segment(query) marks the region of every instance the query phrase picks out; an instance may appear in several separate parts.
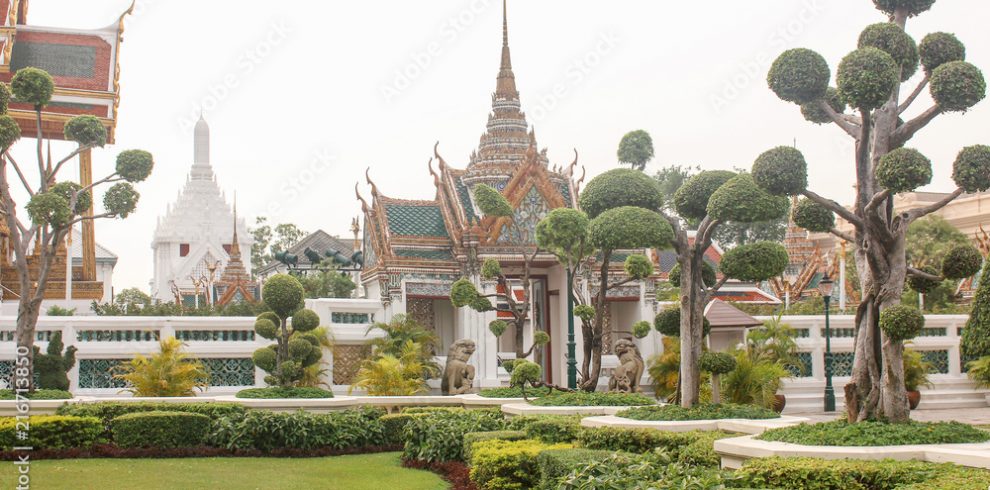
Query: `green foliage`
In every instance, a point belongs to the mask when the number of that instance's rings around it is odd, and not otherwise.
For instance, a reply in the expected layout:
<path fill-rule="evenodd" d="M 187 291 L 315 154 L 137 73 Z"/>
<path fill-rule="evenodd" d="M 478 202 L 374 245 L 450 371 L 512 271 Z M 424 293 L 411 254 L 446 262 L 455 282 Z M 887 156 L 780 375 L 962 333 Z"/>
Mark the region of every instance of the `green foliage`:
<path fill-rule="evenodd" d="M 864 110 L 872 110 L 880 107 L 887 101 L 900 80 L 900 68 L 892 57 L 882 50 L 871 47 L 864 47 L 856 50 L 847 55 L 840 63 L 837 73 L 837 79 L 839 94 L 845 102 L 854 107 Z"/>
<path fill-rule="evenodd" d="M 937 215 L 930 215 L 912 222 L 909 226 L 906 236 L 906 253 L 908 262 L 918 268 L 930 267 L 929 272 L 935 275 L 939 274 L 944 255 L 952 248 L 958 246 L 968 246 L 972 243 L 969 238 L 943 218 Z"/>
<path fill-rule="evenodd" d="M 791 368 L 803 371 L 805 367 L 798 356 L 798 347 L 795 339 L 797 335 L 791 326 L 781 321 L 781 316 L 777 315 L 766 321 L 760 327 L 749 330 L 746 336 L 746 347 L 751 358 L 764 362 L 777 363 L 787 368 Z M 824 306 L 817 311 L 822 312 Z"/>
<path fill-rule="evenodd" d="M 201 445 L 210 429 L 211 419 L 205 415 L 196 413 L 173 411 L 152 411 L 146 412 L 126 414 L 113 419 L 111 423 L 114 441 L 117 446 L 124 447 L 176 448 L 185 447 L 193 447 Z"/>
<path fill-rule="evenodd" d="M 676 192 L 684 183 L 701 170 L 700 166 L 669 165 L 662 168 L 654 175 L 654 179 L 658 182 L 662 199 L 664 203 L 664 209 L 668 210 L 673 209 L 672 202 L 674 196 Z"/>
<path fill-rule="evenodd" d="M 979 358 L 966 364 L 967 372 L 968 377 L 977 383 L 978 386 L 982 388 L 986 388 L 990 387 L 990 355 Z"/>
<path fill-rule="evenodd" d="M 717 280 L 717 274 L 715 269 L 711 264 L 706 261 L 702 261 L 702 281 L 706 287 L 710 287 L 716 284 Z M 679 287 L 681 286 L 681 281 L 680 264 L 676 264 L 668 274 L 668 279 L 670 283 Z"/>
<path fill-rule="evenodd" d="M 786 488 L 796 490 L 861 490 L 884 489 L 913 490 L 930 489 L 949 490 L 980 489 L 990 486 L 990 471 L 964 467 L 952 464 L 936 464 L 917 461 L 872 460 L 828 460 L 812 458 L 792 458 L 770 457 L 749 459 L 736 474 L 740 480 L 736 485 L 757 488 Z"/>
<path fill-rule="evenodd" d="M 657 212 L 638 207 L 627 206 L 610 209 L 600 214 L 591 221 L 589 233 L 592 245 L 603 250 L 631 249 L 651 247 L 664 248 L 668 247 L 674 236 L 673 230 L 670 224 Z"/>
<path fill-rule="evenodd" d="M 972 310 L 963 330 L 961 342 L 961 349 L 964 356 L 972 358 L 979 358 L 990 356 L 990 267 L 983 267 L 979 280 L 979 285 L 974 297 Z"/>
<path fill-rule="evenodd" d="M 649 335 L 649 334 L 652 329 L 652 324 L 648 321 L 643 320 L 637 322 L 633 324 L 632 329 L 633 336 L 640 339 L 644 338 Z"/>
<path fill-rule="evenodd" d="M 742 245 L 726 252 L 723 256 L 720 266 L 722 273 L 731 278 L 747 281 L 759 282 L 782 274 L 790 262 L 786 250 L 781 244 L 772 242 L 757 242 L 752 244 Z"/>
<path fill-rule="evenodd" d="M 154 166 L 154 162 L 152 154 L 146 151 L 133 149 L 134 150 L 126 150 L 118 154 L 116 161 L 116 173 L 127 181 L 134 183 L 146 180 L 150 175 Z"/>
<path fill-rule="evenodd" d="M 629 277 L 639 280 L 646 278 L 653 274 L 654 269 L 652 261 L 644 255 L 638 254 L 632 254 L 627 257 L 624 263 L 624 270 Z"/>
<path fill-rule="evenodd" d="M 903 355 L 904 384 L 907 391 L 916 391 L 921 386 L 933 387 L 928 376 L 930 372 L 934 371 L 934 365 L 924 359 L 921 353 L 910 348 L 905 348 Z"/>
<path fill-rule="evenodd" d="M 259 215 L 256 219 L 256 226 L 248 229 L 255 240 L 251 247 L 251 257 L 252 269 L 257 270 L 275 260 L 274 253 L 286 251 L 309 234 L 292 223 L 281 223 L 274 226 L 267 224 L 268 218 Z"/>
<path fill-rule="evenodd" d="M 961 245 L 955 246 L 947 251 L 942 258 L 942 275 L 948 279 L 962 279 L 970 277 L 979 272 L 983 262 L 982 254 L 975 247 L 970 244 Z"/>
<path fill-rule="evenodd" d="M 179 403 L 157 402 L 95 402 L 97 403 L 74 404 L 66 404 L 56 409 L 56 414 L 80 417 L 95 417 L 102 421 L 106 436 L 110 436 L 113 419 L 125 414 L 158 411 L 177 411 L 203 414 L 212 420 L 228 417 L 236 417 L 247 412 L 246 408 L 242 405 L 235 403 L 214 402 L 210 403 Z"/>
<path fill-rule="evenodd" d="M 482 298 L 474 284 L 468 278 L 461 278 L 453 283 L 451 287 L 451 301 L 454 307 L 462 307 L 467 306 L 482 312 L 492 310 L 490 302 L 486 305 L 484 301 L 487 298 Z"/>
<path fill-rule="evenodd" d="M 403 455 L 404 458 L 431 462 L 454 461 L 463 460 L 463 436 L 470 432 L 477 432 L 501 430 L 505 428 L 505 422 L 501 412 L 497 410 L 479 410 L 447 409 L 422 412 L 422 415 L 412 419 L 407 426 L 406 431 L 407 439 Z"/>
<path fill-rule="evenodd" d="M 800 198 L 792 210 L 792 218 L 797 226 L 813 232 L 827 232 L 835 227 L 835 217 L 831 210 L 807 198 Z"/>
<path fill-rule="evenodd" d="M 11 147 L 20 137 L 21 133 L 18 123 L 10 116 L 4 113 L 5 114 L 0 115 L 0 149 L 5 151 Z"/>
<path fill-rule="evenodd" d="M 893 341 L 902 341 L 911 339 L 915 337 L 919 334 L 925 323 L 924 315 L 916 308 L 908 305 L 896 305 L 885 308 L 881 313 L 879 320 L 879 325 L 882 331 Z"/>
<path fill-rule="evenodd" d="M 869 25 L 861 34 L 858 43 L 858 48 L 873 47 L 888 53 L 900 67 L 900 81 L 907 81 L 917 70 L 919 62 L 919 55 L 918 48 L 914 40 L 897 24 L 888 22 Z"/>
<path fill-rule="evenodd" d="M 26 67 L 17 71 L 11 80 L 10 85 L 11 91 L 17 101 L 28 103 L 34 106 L 37 111 L 50 102 L 54 89 L 54 79 L 44 70 L 32 67 Z"/>
<path fill-rule="evenodd" d="M 136 208 L 140 195 L 129 182 L 120 182 L 110 187 L 104 195 L 103 204 L 106 212 L 122 219 L 128 217 Z"/>
<path fill-rule="evenodd" d="M 215 423 L 210 443 L 214 446 L 237 450 L 242 449 L 268 452 L 288 449 L 307 450 L 322 448 L 331 448 L 337 450 L 358 449 L 384 445 L 387 440 L 381 418 L 386 413 L 382 409 L 366 407 L 323 413 L 310 413 L 301 410 L 293 413 L 252 410 L 243 415 L 227 417 Z"/>
<path fill-rule="evenodd" d="M 833 121 L 829 114 L 821 107 L 819 101 L 812 101 L 801 106 L 801 111 L 805 119 L 816 124 L 829 124 Z M 838 90 L 833 87 L 829 87 L 824 97 L 825 102 L 837 113 L 842 114 L 846 109 L 846 105 L 839 95 Z"/>
<path fill-rule="evenodd" d="M 481 270 L 481 277 L 487 280 L 491 280 L 496 278 L 502 275 L 501 267 L 498 261 L 494 259 L 489 258 L 484 260 Z"/>
<path fill-rule="evenodd" d="M 673 307 L 663 310 L 654 317 L 654 328 L 663 335 L 667 337 L 680 337 L 680 320 L 681 316 L 679 308 Z M 707 319 L 703 320 L 703 335 L 706 336 L 710 333 L 711 327 Z"/>
<path fill-rule="evenodd" d="M 276 344 L 256 350 L 252 357 L 256 366 L 268 373 L 265 380 L 269 385 L 288 387 L 296 385 L 307 376 L 307 369 L 317 365 L 321 361 L 323 352 L 320 339 L 313 335 L 303 335 L 314 330 L 319 324 L 319 316 L 314 312 L 302 309 L 305 290 L 298 279 L 288 274 L 278 274 L 265 281 L 262 290 L 262 298 L 265 305 L 271 311 L 260 314 L 255 325 L 256 332 L 263 337 L 272 333 L 271 326 L 275 326 L 275 338 Z M 287 320 L 292 317 L 292 328 L 289 328 Z"/>
<path fill-rule="evenodd" d="M 75 365 L 76 346 L 70 346 L 63 352 L 62 331 L 53 332 L 45 354 L 41 354 L 38 346 L 34 346 L 34 370 L 37 374 L 39 387 L 47 389 L 67 391 L 70 385 L 67 373 Z"/>
<path fill-rule="evenodd" d="M 538 416 L 525 427 L 525 433 L 528 438 L 551 444 L 556 443 L 568 443 L 576 440 L 582 429 L 581 424 L 581 416 L 551 416 Z"/>
<path fill-rule="evenodd" d="M 524 388 L 528 385 L 536 383 L 542 380 L 542 367 L 536 363 L 526 360 L 517 359 L 511 372 L 510 381 L 510 386 Z"/>
<path fill-rule="evenodd" d="M 39 388 L 30 393 L 22 393 L 21 397 L 33 400 L 68 400 L 73 398 L 73 394 L 67 390 L 44 389 Z M 16 400 L 19 396 L 11 389 L 2 389 L 0 392 L 0 400 Z"/>
<path fill-rule="evenodd" d="M 709 199 L 707 210 L 709 216 L 714 219 L 750 223 L 773 220 L 785 216 L 790 205 L 787 197 L 771 195 L 757 186 L 751 175 L 746 173 L 742 173 L 737 175 L 716 190 Z"/>
<path fill-rule="evenodd" d="M 692 220 L 702 220 L 708 213 L 707 207 L 712 194 L 737 175 L 733 171 L 715 170 L 713 171 L 703 171 L 692 177 L 677 190 L 673 197 L 674 208 L 681 217 Z"/>
<path fill-rule="evenodd" d="M 679 337 L 667 336 L 661 338 L 663 349 L 662 353 L 653 357 L 649 361 L 647 369 L 653 389 L 657 397 L 661 399 L 670 399 L 677 392 L 680 370 L 680 346 Z"/>
<path fill-rule="evenodd" d="M 306 298 L 351 298 L 352 292 L 356 289 L 356 285 L 348 274 L 339 272 L 331 268 L 320 270 L 311 270 L 304 274 L 298 277 L 304 288 Z"/>
<path fill-rule="evenodd" d="M 487 217 L 513 217 L 514 211 L 511 205 L 503 195 L 497 190 L 485 184 L 478 184 L 473 187 L 472 193 L 479 210 Z"/>
<path fill-rule="evenodd" d="M 587 214 L 590 219 L 594 219 L 604 212 L 610 209 L 630 206 L 643 208 L 648 210 L 659 211 L 663 205 L 663 201 L 658 183 L 653 179 L 641 172 L 636 170 L 619 168 L 611 170 L 601 174 L 594 178 L 586 185 L 579 198 L 580 208 Z"/>
<path fill-rule="evenodd" d="M 236 398 L 251 399 L 314 399 L 333 398 L 333 393 L 327 390 L 315 387 L 304 387 L 300 386 L 288 387 L 274 386 L 276 387 L 252 388 L 241 390 L 236 393 Z"/>
<path fill-rule="evenodd" d="M 783 100 L 799 104 L 805 104 L 819 99 L 825 96 L 831 76 L 831 72 L 827 63 L 821 55 L 814 51 L 802 48 L 787 50 L 777 58 L 772 65 L 768 74 L 767 81 L 770 88 L 777 96 Z"/>
<path fill-rule="evenodd" d="M 753 179 L 759 187 L 773 195 L 794 195 L 799 194 L 807 188 L 807 163 L 801 152 L 794 147 L 786 146 L 779 146 L 760 155 L 753 164 L 752 173 Z"/>
<path fill-rule="evenodd" d="M 521 387 L 498 387 L 496 388 L 487 388 L 480 391 L 477 395 L 487 398 L 523 398 Z M 546 387 L 540 387 L 536 388 L 526 388 L 526 396 L 530 398 L 538 397 L 547 395 L 550 391 L 550 388 Z"/>
<path fill-rule="evenodd" d="M 596 450 L 581 448 L 568 448 L 564 449 L 543 450 L 537 455 L 536 463 L 540 477 L 540 483 L 538 488 L 550 490 L 558 488 L 562 481 L 570 472 L 582 469 L 590 464 L 604 461 L 612 457 L 616 453 L 608 450 Z"/>
<path fill-rule="evenodd" d="M 913 290 L 919 293 L 928 294 L 936 290 L 941 285 L 943 281 L 934 280 L 924 277 L 911 275 L 907 279 L 908 286 Z M 938 272 L 933 266 L 924 266 L 919 268 L 922 272 L 938 276 Z"/>
<path fill-rule="evenodd" d="M 55 228 L 61 228 L 67 226 L 71 219 L 72 214 L 69 208 L 69 202 L 59 193 L 49 191 L 47 192 L 40 192 L 31 197 L 25 207 L 29 217 L 35 225 L 49 225 Z"/>
<path fill-rule="evenodd" d="M 984 191 L 990 188 L 990 146 L 982 145 L 975 145 L 964 148 L 959 154 L 954 162 L 952 178 L 956 185 L 971 193 Z"/>
<path fill-rule="evenodd" d="M 472 448 L 477 442 L 493 440 L 516 441 L 527 439 L 526 432 L 519 430 L 496 430 L 498 431 L 470 432 L 463 435 L 463 457 L 465 461 L 471 461 L 472 455 Z M 407 417 L 412 416 L 403 414 Z"/>
<path fill-rule="evenodd" d="M 64 128 L 64 135 L 67 140 L 73 141 L 84 147 L 103 147 L 107 141 L 107 131 L 103 124 L 97 117 L 90 115 L 81 115 L 74 117 L 65 123 Z"/>
<path fill-rule="evenodd" d="M 262 296 L 265 303 L 280 319 L 287 319 L 302 306 L 305 292 L 297 278 L 287 274 L 276 274 L 265 281 L 262 290 Z"/>
<path fill-rule="evenodd" d="M 557 256 L 560 261 L 566 264 L 577 262 L 591 253 L 592 251 L 588 238 L 588 232 L 590 225 L 590 221 L 585 213 L 579 210 L 570 208 L 558 208 L 553 210 L 536 225 L 536 238 L 539 246 Z"/>
<path fill-rule="evenodd" d="M 990 441 L 990 433 L 960 422 L 923 422 L 911 421 L 903 423 L 890 423 L 874 421 L 851 423 L 843 420 L 812 424 L 803 423 L 796 426 L 768 430 L 756 438 L 760 440 L 783 442 L 806 445 L 849 446 L 887 446 L 931 444 L 976 443 Z"/>
<path fill-rule="evenodd" d="M 898 8 L 905 8 L 909 16 L 916 16 L 930 9 L 934 4 L 936 0 L 873 0 L 877 9 L 889 15 L 893 15 Z"/>
<path fill-rule="evenodd" d="M 955 35 L 949 33 L 939 32 L 926 35 L 919 46 L 920 60 L 927 73 L 931 74 L 933 70 L 947 63 L 957 61 L 964 61 L 966 57 L 966 49 L 963 43 L 958 40 Z"/>
<path fill-rule="evenodd" d="M 902 147 L 893 150 L 882 157 L 876 171 L 877 182 L 884 188 L 895 194 L 912 191 L 931 182 L 932 174 L 932 165 L 930 160 L 917 150 Z"/>
<path fill-rule="evenodd" d="M 673 460 L 686 464 L 710 467 L 718 467 L 719 459 L 712 447 L 715 440 L 735 436 L 721 431 L 697 431 L 683 432 L 661 431 L 653 429 L 640 429 L 601 427 L 586 429 L 579 434 L 579 445 L 589 449 L 608 450 L 635 453 L 647 453 L 659 448 L 667 452 Z"/>
<path fill-rule="evenodd" d="M 550 336 L 547 332 L 543 331 L 536 331 L 533 335 L 533 343 L 537 346 L 544 346 L 548 344 L 551 340 Z"/>
<path fill-rule="evenodd" d="M 750 405 L 722 404 L 700 404 L 688 409 L 673 404 L 669 405 L 631 408 L 618 413 L 617 416 L 629 419 L 645 421 L 684 421 L 738 419 L 772 419 L 781 417 L 775 412 L 766 408 Z"/>
<path fill-rule="evenodd" d="M 530 404 L 538 406 L 633 406 L 654 405 L 655 401 L 645 395 L 638 393 L 600 392 L 589 392 L 580 391 L 576 392 L 558 392 L 530 401 Z"/>
<path fill-rule="evenodd" d="M 489 323 L 489 329 L 495 337 L 499 337 L 505 332 L 508 327 L 508 325 L 505 321 L 501 320 L 494 320 Z"/>
<path fill-rule="evenodd" d="M 703 353 L 699 361 L 700 368 L 705 371 L 715 375 L 719 375 L 726 374 L 735 369 L 736 363 L 735 357 L 728 353 L 708 351 Z"/>
<path fill-rule="evenodd" d="M 209 387 L 209 374 L 202 362 L 181 351 L 184 343 L 172 337 L 161 338 L 159 343 L 160 351 L 150 357 L 138 354 L 131 360 L 121 365 L 114 378 L 125 380 L 129 386 L 125 389 L 135 396 L 146 397 L 170 397 L 195 396 L 195 389 L 204 390 Z"/>
<path fill-rule="evenodd" d="M 943 64 L 933 71 L 930 82 L 930 91 L 933 98 L 942 110 L 950 112 L 964 112 L 984 99 L 986 95 L 986 82 L 982 73 L 977 67 L 964 61 L 954 61 Z"/>
<path fill-rule="evenodd" d="M 537 455 L 544 450 L 569 448 L 566 444 L 551 445 L 531 440 L 509 441 L 498 439 L 476 442 L 472 447 L 470 479 L 481 488 L 487 490 L 522 490 L 534 488 L 539 482 L 540 477 L 536 461 Z"/>
<path fill-rule="evenodd" d="M 53 305 L 45 310 L 45 316 L 62 316 L 60 317 L 74 316 L 77 308 L 65 308 L 58 305 Z"/>
<path fill-rule="evenodd" d="M 319 326 L 320 320 L 319 316 L 314 311 L 307 309 L 301 309 L 292 316 L 292 329 L 296 332 L 308 332 L 313 330 Z"/>
<path fill-rule="evenodd" d="M 260 318 L 255 322 L 254 329 L 256 334 L 265 339 L 272 340 L 276 339 L 279 333 L 278 328 L 269 318 Z"/>
<path fill-rule="evenodd" d="M 399 356 L 388 354 L 381 355 L 362 361 L 361 366 L 348 390 L 359 389 L 366 390 L 369 396 L 410 396 L 428 392 L 429 388 L 424 377 L 425 367 L 421 361 L 422 353 L 421 346 L 411 340 L 407 340 Z"/>
<path fill-rule="evenodd" d="M 398 413 L 386 414 L 379 418 L 379 422 L 381 423 L 386 444 L 403 444 L 405 440 L 404 434 L 406 427 L 413 418 L 418 416 L 414 414 Z"/>
<path fill-rule="evenodd" d="M 574 314 L 584 322 L 589 322 L 594 319 L 595 311 L 593 306 L 587 305 L 576 305 L 574 308 Z"/>
<path fill-rule="evenodd" d="M 73 202 L 73 197 L 75 197 L 75 206 L 71 208 L 72 215 L 80 215 L 87 211 L 90 207 L 92 203 L 92 196 L 90 191 L 82 191 L 82 186 L 77 183 L 69 181 L 65 181 L 55 184 L 50 188 L 50 192 L 60 195 L 70 204 Z"/>
<path fill-rule="evenodd" d="M 731 372 L 723 376 L 721 380 L 722 396 L 728 402 L 744 405 L 754 405 L 770 409 L 775 403 L 775 396 L 782 384 L 782 379 L 792 375 L 781 363 L 758 358 L 747 350 L 741 350 L 736 353 L 736 368 Z"/>
<path fill-rule="evenodd" d="M 0 114 L 6 115 L 8 111 L 9 107 L 9 103 L 11 98 L 11 94 L 9 89 L 6 84 L 0 84 Z"/>
<path fill-rule="evenodd" d="M 726 480 L 722 473 L 713 468 L 689 464 L 677 464 L 665 451 L 657 451 L 635 456 L 615 455 L 605 461 L 595 462 L 573 471 L 562 479 L 562 483 L 558 488 L 567 490 L 591 488 L 642 489 L 679 489 L 683 488 L 712 489 L 725 488 Z"/>
<path fill-rule="evenodd" d="M 644 130 L 636 130 L 626 134 L 622 139 L 618 148 L 617 154 L 618 160 L 621 164 L 629 164 L 632 169 L 641 171 L 645 170 L 646 165 L 654 156 L 654 150 L 653 141 L 649 133 Z"/>
<path fill-rule="evenodd" d="M 34 450 L 46 449 L 51 450 L 69 450 L 81 448 L 89 448 L 95 444 L 106 442 L 103 436 L 104 428 L 99 419 L 92 417 L 82 417 L 59 415 L 42 415 L 28 417 L 19 424 L 16 417 L 6 417 L 0 418 L 0 450 L 11 451 L 13 447 L 30 447 Z M 23 423 L 28 424 L 27 439 L 18 438 L 18 432 L 23 433 Z"/>

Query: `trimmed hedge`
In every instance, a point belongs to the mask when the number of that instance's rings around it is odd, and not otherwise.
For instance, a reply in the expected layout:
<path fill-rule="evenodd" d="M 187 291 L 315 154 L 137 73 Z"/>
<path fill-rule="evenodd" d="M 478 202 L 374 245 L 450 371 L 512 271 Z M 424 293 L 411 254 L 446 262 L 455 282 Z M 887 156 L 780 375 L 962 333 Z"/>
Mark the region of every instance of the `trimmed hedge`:
<path fill-rule="evenodd" d="M 202 445 L 210 429 L 211 419 L 205 415 L 197 413 L 170 411 L 149 411 L 151 412 L 133 413 L 124 415 L 114 418 L 111 422 L 114 441 L 117 446 L 126 448 L 137 447 L 174 448 L 193 447 Z"/>
<path fill-rule="evenodd" d="M 403 455 L 404 459 L 412 459 L 430 462 L 463 461 L 463 436 L 470 432 L 480 432 L 501 430 L 505 428 L 505 421 L 500 410 L 494 409 L 473 410 L 438 408 L 413 411 L 408 409 L 403 413 L 421 413 L 422 415 L 411 419 L 405 428 L 407 437 Z"/>
<path fill-rule="evenodd" d="M 25 395 L 26 398 L 32 400 L 67 400 L 73 398 L 73 394 L 68 391 L 52 389 L 36 389 L 35 392 Z M 0 390 L 0 400 L 17 400 L 14 390 L 8 389 Z"/>
<path fill-rule="evenodd" d="M 985 442 L 990 440 L 990 433 L 983 431 L 972 426 L 956 422 L 919 422 L 913 421 L 897 424 L 869 421 L 851 424 L 844 420 L 810 424 L 803 423 L 796 426 L 768 430 L 756 438 L 760 440 L 792 443 L 806 445 L 849 446 L 888 446 L 926 444 L 969 443 Z"/>
<path fill-rule="evenodd" d="M 523 398 L 522 389 L 519 387 L 499 387 L 497 388 L 490 388 L 481 390 L 478 394 L 479 396 L 487 398 Z M 542 387 L 536 388 L 530 387 L 526 389 L 526 397 L 533 398 L 545 396 L 550 393 L 550 388 L 546 387 Z"/>
<path fill-rule="evenodd" d="M 10 450 L 16 446 L 26 446 L 35 449 L 52 449 L 56 450 L 91 447 L 95 444 L 105 442 L 103 436 L 104 428 L 99 418 L 55 415 L 43 415 L 41 416 L 32 416 L 27 419 L 29 438 L 24 440 L 18 438 L 17 433 L 24 429 L 23 425 L 19 427 L 15 417 L 5 417 L 0 420 L 0 450 Z"/>
<path fill-rule="evenodd" d="M 405 428 L 411 420 L 417 414 L 401 413 L 396 414 L 387 414 L 378 419 L 382 425 L 384 433 L 384 440 L 386 444 L 402 444 L 405 440 Z"/>
<path fill-rule="evenodd" d="M 481 441 L 496 440 L 514 441 L 526 439 L 527 435 L 524 431 L 510 430 L 501 430 L 499 431 L 471 432 L 464 435 L 463 440 L 463 456 L 465 461 L 470 461 L 472 452 L 471 450 L 473 445 Z"/>
<path fill-rule="evenodd" d="M 508 441 L 499 439 L 476 442 L 472 448 L 470 479 L 481 488 L 487 490 L 522 490 L 534 488 L 540 481 L 540 475 L 537 463 L 537 456 L 544 450 L 569 448 L 566 444 L 549 445 L 535 440 Z"/>
<path fill-rule="evenodd" d="M 285 449 L 309 450 L 327 448 L 338 450 L 386 445 L 388 442 L 381 419 L 386 413 L 382 409 L 367 407 L 320 414 L 299 411 L 292 413 L 261 411 L 251 411 L 244 415 L 235 415 L 223 418 L 214 424 L 214 430 L 209 441 L 211 445 L 232 449 L 254 449 L 268 452 Z"/>
<path fill-rule="evenodd" d="M 781 417 L 775 412 L 765 408 L 752 405 L 724 404 L 700 404 L 689 409 L 676 405 L 653 406 L 647 407 L 635 407 L 619 412 L 616 416 L 635 420 L 650 421 L 681 421 L 735 419 L 772 419 Z"/>
<path fill-rule="evenodd" d="M 727 432 L 713 431 L 671 432 L 651 429 L 638 429 L 607 427 L 583 429 L 578 436 L 578 445 L 586 448 L 637 453 L 646 453 L 659 448 L 667 451 L 672 459 L 682 463 L 703 466 L 718 466 L 720 459 L 713 449 L 713 444 L 715 440 L 733 436 Z"/>
<path fill-rule="evenodd" d="M 545 443 L 558 443 L 571 442 L 577 439 L 582 428 L 580 424 L 581 416 L 549 416 L 536 419 L 526 426 L 525 431 L 528 438 L 535 439 Z"/>
<path fill-rule="evenodd" d="M 990 487 L 990 471 L 962 467 L 951 464 L 935 464 L 922 462 L 885 460 L 877 461 L 845 460 L 825 460 L 813 458 L 789 458 L 771 457 L 748 460 L 736 473 L 742 486 L 757 488 L 784 488 L 796 490 L 863 490 L 910 489 L 923 490 L 981 489 Z"/>
<path fill-rule="evenodd" d="M 581 448 L 570 448 L 568 449 L 551 449 L 540 452 L 536 459 L 536 464 L 539 470 L 540 478 L 539 488 L 546 490 L 553 490 L 557 489 L 563 478 L 576 469 L 582 468 L 592 463 L 604 461 L 610 458 L 616 453 L 610 450 L 600 450 Z"/>
<path fill-rule="evenodd" d="M 264 388 L 251 388 L 242 390 L 236 393 L 236 398 L 253 399 L 310 399 L 331 398 L 335 397 L 332 392 L 324 389 L 312 387 L 268 387 Z"/>
<path fill-rule="evenodd" d="M 215 421 L 227 416 L 244 414 L 248 411 L 244 406 L 234 403 L 178 403 L 156 402 L 99 402 L 90 404 L 67 404 L 57 409 L 56 413 L 60 415 L 68 415 L 86 417 L 95 417 L 101 420 L 104 425 L 106 437 L 110 437 L 112 432 L 112 420 L 122 415 L 133 413 L 156 411 L 183 412 L 199 413 L 207 416 L 210 420 Z"/>
<path fill-rule="evenodd" d="M 645 395 L 637 393 L 597 392 L 579 392 L 565 392 L 557 393 L 530 401 L 530 405 L 541 406 L 636 406 L 655 405 L 656 401 Z"/>

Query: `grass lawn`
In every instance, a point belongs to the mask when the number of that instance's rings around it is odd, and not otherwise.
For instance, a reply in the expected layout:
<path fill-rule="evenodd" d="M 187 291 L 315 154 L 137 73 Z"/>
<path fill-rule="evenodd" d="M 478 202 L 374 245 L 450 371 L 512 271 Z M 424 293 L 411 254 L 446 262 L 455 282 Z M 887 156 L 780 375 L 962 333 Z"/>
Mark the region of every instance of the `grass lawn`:
<path fill-rule="evenodd" d="M 398 453 L 378 453 L 376 454 L 318 458 L 212 458 L 154 459 L 102 459 L 46 460 L 31 462 L 31 487 L 50 489 L 164 489 L 248 489 L 309 488 L 359 490 L 399 489 L 408 490 L 438 490 L 448 488 L 448 484 L 432 472 L 402 468 Z M 16 488 L 16 470 L 13 464 L 4 461 L 0 466 L 0 488 Z"/>

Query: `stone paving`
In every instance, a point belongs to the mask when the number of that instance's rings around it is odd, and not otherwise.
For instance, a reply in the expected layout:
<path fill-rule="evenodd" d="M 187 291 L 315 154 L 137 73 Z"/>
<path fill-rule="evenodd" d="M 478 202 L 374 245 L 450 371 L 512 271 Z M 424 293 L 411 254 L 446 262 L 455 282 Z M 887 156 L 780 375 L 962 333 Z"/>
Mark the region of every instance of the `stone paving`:
<path fill-rule="evenodd" d="M 978 408 L 941 409 L 923 410 L 916 410 L 911 412 L 911 419 L 919 421 L 955 421 L 975 425 L 990 426 L 990 407 Z M 827 413 L 820 412 L 816 413 L 796 413 L 790 414 L 808 418 L 815 422 L 830 421 L 844 415 L 844 413 Z"/>

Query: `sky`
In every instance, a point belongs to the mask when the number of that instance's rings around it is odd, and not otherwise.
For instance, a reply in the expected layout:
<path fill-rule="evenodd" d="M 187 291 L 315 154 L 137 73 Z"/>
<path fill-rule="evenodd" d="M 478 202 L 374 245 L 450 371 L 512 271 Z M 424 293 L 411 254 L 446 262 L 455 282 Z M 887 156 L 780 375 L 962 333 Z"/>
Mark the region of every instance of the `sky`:
<path fill-rule="evenodd" d="M 192 163 L 192 128 L 201 110 L 211 126 L 211 162 L 228 199 L 237 191 L 239 213 L 253 223 L 256 216 L 349 237 L 350 220 L 361 212 L 353 193 L 356 181 L 366 199 L 370 193 L 363 177 L 366 167 L 383 195 L 432 200 L 435 189 L 426 167 L 436 141 L 447 164 L 463 168 L 484 130 L 495 85 L 501 42 L 501 2 L 494 0 L 373 1 L 311 0 L 138 0 L 133 15 L 127 18 L 121 54 L 121 95 L 116 144 L 94 152 L 95 175 L 108 173 L 119 150 L 142 148 L 155 154 L 155 173 L 137 188 L 142 193 L 137 212 L 127 219 L 97 222 L 97 241 L 119 255 L 113 286 L 147 288 L 153 269 L 151 243 L 157 221 L 183 185 Z M 616 166 L 616 146 L 624 133 L 643 128 L 653 135 L 657 156 L 646 170 L 651 173 L 668 164 L 699 165 L 705 169 L 749 168 L 760 153 L 774 146 L 796 144 L 808 158 L 811 189 L 845 203 L 852 197 L 853 143 L 839 128 L 804 122 L 797 106 L 781 101 L 766 87 L 766 71 L 778 54 L 792 47 L 808 47 L 821 53 L 833 68 L 855 45 L 860 31 L 869 24 L 887 20 L 868 0 L 789 0 L 678 2 L 647 0 L 509 0 L 509 19 L 513 64 L 524 109 L 553 165 L 569 165 L 576 149 L 590 177 Z M 934 161 L 933 191 L 952 191 L 951 164 L 961 147 L 989 143 L 990 102 L 965 113 L 941 116 L 910 143 Z M 941 0 L 927 13 L 908 22 L 907 30 L 918 42 L 927 32 L 952 31 L 967 45 L 968 62 L 990 68 L 990 40 L 984 32 L 990 1 Z M 93 29 L 112 23 L 132 0 L 35 0 L 30 3 L 29 24 Z M 926 92 L 907 115 L 917 114 L 933 103 Z M 55 145 L 56 158 L 70 147 Z M 921 75 L 904 85 L 913 90 Z M 31 153 L 30 143 L 14 151 Z"/>

